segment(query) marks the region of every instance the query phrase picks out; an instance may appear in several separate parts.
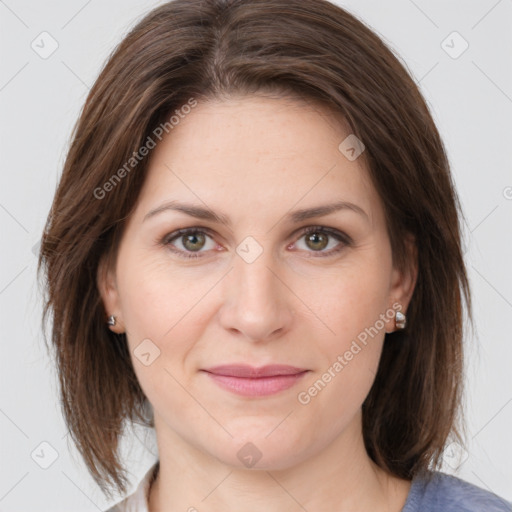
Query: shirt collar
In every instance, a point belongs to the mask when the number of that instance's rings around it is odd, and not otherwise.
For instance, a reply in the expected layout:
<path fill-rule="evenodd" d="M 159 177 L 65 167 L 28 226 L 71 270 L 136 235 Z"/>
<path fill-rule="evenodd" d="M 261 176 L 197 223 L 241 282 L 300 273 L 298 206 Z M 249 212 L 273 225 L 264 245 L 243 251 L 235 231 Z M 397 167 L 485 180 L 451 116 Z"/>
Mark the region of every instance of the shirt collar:
<path fill-rule="evenodd" d="M 148 501 L 150 484 L 158 469 L 159 461 L 157 461 L 150 467 L 142 479 L 134 492 L 117 505 L 115 509 L 116 512 L 148 512 Z"/>

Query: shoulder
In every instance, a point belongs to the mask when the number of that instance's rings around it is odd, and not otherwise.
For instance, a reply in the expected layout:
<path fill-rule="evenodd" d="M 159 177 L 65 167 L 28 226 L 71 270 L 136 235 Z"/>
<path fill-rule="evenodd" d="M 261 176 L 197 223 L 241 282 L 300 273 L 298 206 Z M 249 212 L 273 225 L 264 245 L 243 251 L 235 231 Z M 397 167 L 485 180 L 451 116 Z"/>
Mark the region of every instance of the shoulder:
<path fill-rule="evenodd" d="M 430 512 L 442 510 L 444 512 L 512 512 L 512 504 L 493 493 L 452 475 L 441 472 L 435 471 L 417 475 L 413 480 L 408 498 L 402 512 Z"/>

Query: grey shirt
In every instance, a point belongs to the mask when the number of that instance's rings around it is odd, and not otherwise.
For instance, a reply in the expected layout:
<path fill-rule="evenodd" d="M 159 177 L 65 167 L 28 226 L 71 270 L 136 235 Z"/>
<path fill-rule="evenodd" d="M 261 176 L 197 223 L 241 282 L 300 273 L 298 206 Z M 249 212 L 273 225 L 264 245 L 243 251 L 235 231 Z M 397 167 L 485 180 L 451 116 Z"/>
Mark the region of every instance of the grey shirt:
<path fill-rule="evenodd" d="M 431 472 L 424 474 L 419 474 L 414 478 L 405 504 L 401 512 L 512 512 L 512 502 L 508 502 L 491 492 L 474 485 L 459 478 L 442 472 Z"/>

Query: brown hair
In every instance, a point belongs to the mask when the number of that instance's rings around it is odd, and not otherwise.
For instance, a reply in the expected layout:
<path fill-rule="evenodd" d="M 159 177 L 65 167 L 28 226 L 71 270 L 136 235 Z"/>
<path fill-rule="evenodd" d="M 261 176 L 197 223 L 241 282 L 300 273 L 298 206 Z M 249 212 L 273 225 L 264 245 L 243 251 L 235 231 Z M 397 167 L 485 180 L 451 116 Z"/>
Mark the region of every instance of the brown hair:
<path fill-rule="evenodd" d="M 122 181 L 112 183 L 112 176 L 142 147 L 160 123 L 192 98 L 199 100 L 228 98 L 235 94 L 273 93 L 291 95 L 328 107 L 346 120 L 351 130 L 365 145 L 363 159 L 384 206 L 394 262 L 400 269 L 411 265 L 405 242 L 407 233 L 414 235 L 417 249 L 418 279 L 407 313 L 408 329 L 386 335 L 380 366 L 373 386 L 363 405 L 363 436 L 369 456 L 381 467 L 399 477 L 411 479 L 419 470 L 438 467 L 444 446 L 450 434 L 461 442 L 462 347 L 464 298 L 471 318 L 471 298 L 461 247 L 460 219 L 462 215 L 444 147 L 426 104 L 411 76 L 382 40 L 353 15 L 326 0 L 174 0 L 151 11 L 128 34 L 111 55 L 90 92 L 72 135 L 72 141 L 43 235 L 38 271 L 43 267 L 47 281 L 43 325 L 51 311 L 53 322 L 51 338 L 57 363 L 63 411 L 69 430 L 95 481 L 108 496 L 110 483 L 125 494 L 127 479 L 117 451 L 126 419 L 153 426 L 142 413 L 148 402 L 134 373 L 125 338 L 112 333 L 105 325 L 105 311 L 97 288 L 98 267 L 104 257 L 113 264 L 125 223 L 135 204 L 146 175 L 148 157 L 140 158 L 134 171 L 122 173 Z M 98 192 L 110 180 L 107 200 L 100 200 Z"/>

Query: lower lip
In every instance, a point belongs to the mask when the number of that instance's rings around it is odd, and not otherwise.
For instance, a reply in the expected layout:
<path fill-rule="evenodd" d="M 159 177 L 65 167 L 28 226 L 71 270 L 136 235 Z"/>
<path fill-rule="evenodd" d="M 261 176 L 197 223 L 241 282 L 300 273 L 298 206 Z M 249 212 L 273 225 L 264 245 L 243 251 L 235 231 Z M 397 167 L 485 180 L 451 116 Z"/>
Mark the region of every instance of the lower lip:
<path fill-rule="evenodd" d="M 213 381 L 222 388 L 243 396 L 265 396 L 272 395 L 290 388 L 298 382 L 308 371 L 305 371 L 300 373 L 291 375 L 283 375 L 255 378 L 244 378 L 221 375 L 206 372 Z"/>

